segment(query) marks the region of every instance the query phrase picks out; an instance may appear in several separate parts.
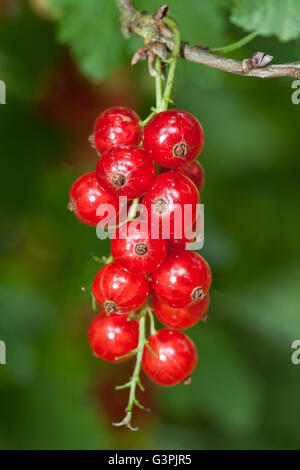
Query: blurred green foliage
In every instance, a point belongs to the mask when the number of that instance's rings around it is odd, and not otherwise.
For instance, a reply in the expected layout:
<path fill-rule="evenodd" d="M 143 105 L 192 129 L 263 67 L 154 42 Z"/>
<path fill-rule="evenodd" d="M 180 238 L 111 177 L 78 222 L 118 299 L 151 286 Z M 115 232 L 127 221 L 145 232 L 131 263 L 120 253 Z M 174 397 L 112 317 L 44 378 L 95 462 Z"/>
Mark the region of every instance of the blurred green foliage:
<path fill-rule="evenodd" d="M 0 338 L 7 344 L 7 365 L 0 366 L 0 447 L 11 449 L 74 449 L 111 448 L 120 449 L 299 448 L 300 424 L 300 367 L 291 363 L 291 341 L 300 338 L 300 276 L 299 107 L 291 103 L 291 79 L 262 80 L 230 75 L 183 61 L 179 63 L 175 94 L 176 106 L 195 114 L 200 119 L 206 134 L 206 145 L 201 160 L 207 173 L 207 184 L 203 194 L 206 218 L 204 255 L 212 266 L 213 282 L 210 321 L 189 331 L 199 350 L 199 363 L 191 385 L 161 389 L 144 380 L 148 391 L 143 400 L 153 408 L 151 415 L 138 412 L 136 418 L 141 430 L 137 433 L 111 428 L 111 422 L 120 419 L 126 402 L 126 393 L 113 393 L 113 386 L 125 381 L 133 364 L 112 366 L 95 359 L 91 354 L 85 337 L 92 314 L 89 295 L 79 290 L 90 283 L 98 267 L 90 258 L 91 251 L 101 256 L 109 252 L 109 243 L 99 241 L 93 228 L 82 226 L 66 209 L 70 184 L 81 173 L 94 167 L 97 159 L 86 141 L 97 113 L 107 106 L 116 104 L 132 106 L 145 118 L 153 101 L 153 81 L 147 74 L 146 63 L 129 68 L 130 57 L 140 42 L 137 37 L 124 42 L 119 30 L 118 13 L 113 1 L 85 0 L 53 0 L 51 9 L 41 9 L 41 2 L 32 2 L 10 1 L 0 15 L 0 78 L 7 83 L 7 104 L 0 107 L 1 163 L 1 205 Z M 290 16 L 286 19 L 286 1 L 265 0 L 253 15 L 255 2 L 220 0 L 174 1 L 170 5 L 170 13 L 178 20 L 184 39 L 217 47 L 236 41 L 245 34 L 237 25 L 248 31 L 257 30 L 284 40 L 299 37 L 299 21 L 298 1 L 290 2 Z M 259 49 L 271 53 L 277 62 L 298 60 L 300 53 L 299 39 L 283 44 L 272 36 L 258 38 L 230 56 L 243 59 Z M 162 2 L 137 0 L 136 7 L 154 11 Z M 277 22 L 269 20 L 261 26 L 266 11 L 263 6 L 277 12 Z"/>

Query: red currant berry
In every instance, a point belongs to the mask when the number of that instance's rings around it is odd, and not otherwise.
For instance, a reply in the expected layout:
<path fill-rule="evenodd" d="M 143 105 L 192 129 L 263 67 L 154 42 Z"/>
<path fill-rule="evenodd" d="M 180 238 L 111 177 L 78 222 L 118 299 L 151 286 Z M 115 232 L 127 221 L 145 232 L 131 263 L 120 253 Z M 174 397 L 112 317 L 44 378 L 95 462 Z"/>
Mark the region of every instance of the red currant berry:
<path fill-rule="evenodd" d="M 148 339 L 150 348 L 157 354 L 155 355 L 145 346 L 144 351 L 142 365 L 145 373 L 152 381 L 161 386 L 172 386 L 182 382 L 192 373 L 196 366 L 197 362 L 197 351 L 195 346 L 191 339 L 181 331 L 170 329 L 163 329 Z"/>
<path fill-rule="evenodd" d="M 157 317 L 161 323 L 170 328 L 180 329 L 184 329 L 189 328 L 193 326 L 203 317 L 207 310 L 209 306 L 209 293 L 205 297 L 196 304 L 188 307 L 178 308 L 174 308 L 162 302 L 155 296 L 153 296 L 153 306 Z"/>
<path fill-rule="evenodd" d="M 167 246 L 169 250 L 178 249 L 187 249 L 186 244 L 194 243 L 201 235 L 201 231 L 203 231 L 204 221 L 202 212 L 199 212 L 198 216 L 191 229 L 190 229 L 183 233 L 181 238 L 175 238 L 174 234 L 171 234 L 170 238 L 167 242 Z"/>
<path fill-rule="evenodd" d="M 192 305 L 202 300 L 209 289 L 211 284 L 211 272 L 208 264 L 200 255 L 194 252 L 186 250 L 177 250 L 168 254 L 165 260 L 162 264 L 152 275 L 152 286 L 155 293 L 161 301 L 175 308 L 179 308 Z"/>
<path fill-rule="evenodd" d="M 95 172 L 90 172 L 82 175 L 73 183 L 70 189 L 69 196 L 70 200 L 68 206 L 69 210 L 73 211 L 78 220 L 85 224 L 95 226 L 102 220 L 107 217 L 107 213 L 100 217 L 96 215 L 98 207 L 102 204 L 109 204 L 113 205 L 116 211 L 118 210 L 118 199 L 100 186 L 97 180 Z"/>
<path fill-rule="evenodd" d="M 135 310 L 141 307 L 145 302 L 149 294 L 149 283 L 145 275 L 141 273 L 132 273 L 124 269 L 121 265 L 116 262 L 112 262 L 104 266 L 99 270 L 94 279 L 92 288 L 94 297 L 99 304 L 103 306 L 108 314 L 118 311 L 122 313 L 127 313 Z"/>
<path fill-rule="evenodd" d="M 125 268 L 132 272 L 140 272 L 148 274 L 154 271 L 165 259 L 167 252 L 167 245 L 166 240 L 160 239 L 151 239 L 150 235 L 147 229 L 142 225 L 138 227 L 134 224 L 129 223 L 121 226 L 117 231 L 114 237 L 111 241 L 111 251 L 114 258 L 116 260 Z"/>
<path fill-rule="evenodd" d="M 150 121 L 144 129 L 143 142 L 145 150 L 155 162 L 168 168 L 175 168 L 181 166 L 186 162 L 196 159 L 200 154 L 204 145 L 204 134 L 201 126 L 197 119 L 187 112 L 178 110 L 169 110 L 156 114 Z"/>
<path fill-rule="evenodd" d="M 205 174 L 204 170 L 202 166 L 199 162 L 195 160 L 195 161 L 188 162 L 184 165 L 177 168 L 177 171 L 189 178 L 195 185 L 199 191 L 200 193 L 203 189 L 205 184 Z"/>
<path fill-rule="evenodd" d="M 151 214 L 151 225 L 158 227 L 161 233 L 162 228 L 169 220 L 170 228 L 170 234 L 178 233 L 181 235 L 190 228 L 195 220 L 197 213 L 197 204 L 201 204 L 199 194 L 194 184 L 186 177 L 176 172 L 169 172 L 157 176 L 150 184 L 146 192 L 144 199 L 144 204 L 148 212 L 148 218 Z M 190 209 L 190 217 L 184 217 Z M 181 218 L 179 213 L 181 213 Z"/>
<path fill-rule="evenodd" d="M 168 249 L 171 250 L 176 250 L 181 249 L 185 250 L 186 248 L 186 243 L 190 243 L 194 242 L 194 238 L 189 240 L 187 236 L 183 234 L 182 238 L 176 239 L 172 237 L 168 240 Z"/>
<path fill-rule="evenodd" d="M 155 177 L 155 164 L 146 153 L 143 149 L 133 146 L 127 146 L 121 145 L 110 149 L 102 155 L 97 164 L 96 173 L 99 183 L 108 191 L 114 195 L 123 196 L 133 199 L 144 194 L 150 182 Z"/>
<path fill-rule="evenodd" d="M 138 346 L 139 325 L 137 321 L 130 321 L 127 315 L 113 314 L 108 316 L 104 313 L 99 313 L 93 320 L 90 325 L 88 332 L 88 339 L 94 354 L 104 360 L 111 362 L 122 362 L 130 357 L 117 360 L 116 358 L 129 353 Z"/>
<path fill-rule="evenodd" d="M 113 107 L 106 110 L 100 114 L 95 123 L 94 127 L 93 142 L 99 153 L 102 153 L 113 146 L 122 144 L 129 145 L 139 145 L 142 134 L 142 129 L 140 125 L 140 120 L 137 114 L 133 111 L 124 107 Z"/>

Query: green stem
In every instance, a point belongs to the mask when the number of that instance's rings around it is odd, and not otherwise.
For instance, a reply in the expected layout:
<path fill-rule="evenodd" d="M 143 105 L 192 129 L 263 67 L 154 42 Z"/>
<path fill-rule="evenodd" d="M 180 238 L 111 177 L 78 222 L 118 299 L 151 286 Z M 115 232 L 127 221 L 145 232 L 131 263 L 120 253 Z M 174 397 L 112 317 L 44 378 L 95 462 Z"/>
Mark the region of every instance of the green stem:
<path fill-rule="evenodd" d="M 141 369 L 142 360 L 144 347 L 145 343 L 145 325 L 146 309 L 143 309 L 140 315 L 139 324 L 139 338 L 136 357 L 136 361 L 134 371 L 132 376 L 130 380 L 126 385 L 126 387 L 130 388 L 128 405 L 127 405 L 125 418 L 121 422 L 117 423 L 112 423 L 116 426 L 126 426 L 131 430 L 135 431 L 139 428 L 133 428 L 131 425 L 132 413 L 134 405 L 143 408 L 136 398 L 136 388 L 138 384 L 142 390 L 143 389 L 140 380 L 139 376 Z"/>
<path fill-rule="evenodd" d="M 249 34 L 243 38 L 236 42 L 226 46 L 217 48 L 210 48 L 210 52 L 227 53 L 240 48 L 251 41 L 260 34 L 256 31 Z"/>
<path fill-rule="evenodd" d="M 105 265 L 108 264 L 113 261 L 113 257 L 111 253 L 110 255 L 105 258 L 104 263 Z"/>
<path fill-rule="evenodd" d="M 136 217 L 137 207 L 139 203 L 139 198 L 137 198 L 133 200 L 129 210 L 128 215 L 127 221 L 133 220 Z"/>
<path fill-rule="evenodd" d="M 156 108 L 159 108 L 161 103 L 162 95 L 162 83 L 161 64 L 161 59 L 158 57 L 157 56 L 155 63 L 155 69 L 158 74 L 156 78 L 155 76 L 155 80 L 156 100 Z"/>
<path fill-rule="evenodd" d="M 141 126 L 145 127 L 150 120 L 158 113 L 167 110 L 170 102 L 172 102 L 171 97 L 174 85 L 175 74 L 177 62 L 180 52 L 180 33 L 176 23 L 172 18 L 166 17 L 164 20 L 166 24 L 170 27 L 173 33 L 174 37 L 174 46 L 171 58 L 167 61 L 170 65 L 165 88 L 163 95 L 162 94 L 161 62 L 159 58 L 156 59 L 155 67 L 159 75 L 159 76 L 155 78 L 156 98 L 156 107 L 151 109 L 153 110 L 148 117 L 143 121 L 141 121 Z"/>
<path fill-rule="evenodd" d="M 118 229 L 127 223 L 132 221 L 136 218 L 137 208 L 137 207 L 139 203 L 139 198 L 137 198 L 133 200 L 129 210 L 127 218 L 123 221 L 118 224 L 119 225 L 113 225 L 109 226 L 109 231 L 111 231 L 117 229 Z"/>
<path fill-rule="evenodd" d="M 143 127 L 144 128 L 152 118 L 154 116 L 157 114 L 157 110 L 155 108 L 155 110 L 151 112 L 145 120 L 141 121 L 140 122 L 141 127 Z"/>
<path fill-rule="evenodd" d="M 172 102 L 171 97 L 174 85 L 175 74 L 177 62 L 180 52 L 180 33 L 178 27 L 176 23 L 172 18 L 166 17 L 164 21 L 171 29 L 173 33 L 174 37 L 174 46 L 171 59 L 170 60 L 170 65 L 166 84 L 163 96 L 161 100 L 161 103 L 157 110 L 159 112 L 167 110 L 170 102 Z"/>
<path fill-rule="evenodd" d="M 155 322 L 153 312 L 151 307 L 148 307 L 147 310 L 148 316 L 149 314 L 150 322 L 150 332 L 151 336 L 156 334 L 157 332 L 156 328 L 155 327 Z"/>
<path fill-rule="evenodd" d="M 92 253 L 91 256 L 93 260 L 100 264 L 104 264 L 103 265 L 110 263 L 112 261 L 113 261 L 112 255 L 102 257 L 102 259 L 98 257 Z"/>

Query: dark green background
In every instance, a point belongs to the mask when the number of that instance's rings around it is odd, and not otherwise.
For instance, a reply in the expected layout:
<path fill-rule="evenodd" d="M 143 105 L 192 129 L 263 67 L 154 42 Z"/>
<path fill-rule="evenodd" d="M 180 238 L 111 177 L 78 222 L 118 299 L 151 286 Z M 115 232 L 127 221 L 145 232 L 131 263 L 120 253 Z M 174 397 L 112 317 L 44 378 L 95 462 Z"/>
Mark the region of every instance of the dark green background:
<path fill-rule="evenodd" d="M 190 111 L 200 120 L 205 130 L 206 144 L 201 159 L 208 177 L 202 200 L 205 204 L 205 245 L 203 252 L 214 273 L 208 324 L 200 324 L 188 332 L 199 350 L 199 363 L 191 385 L 164 389 L 152 385 L 144 379 L 148 391 L 139 398 L 152 408 L 151 415 L 138 410 L 135 421 L 141 429 L 138 433 L 112 428 L 111 422 L 122 418 L 127 392 L 113 392 L 114 385 L 123 383 L 131 372 L 132 362 L 114 366 L 97 360 L 90 352 L 85 336 L 92 316 L 89 294 L 81 292 L 80 287 L 90 283 L 99 267 L 89 256 L 92 251 L 99 256 L 109 252 L 109 243 L 98 241 L 94 228 L 83 226 L 66 210 L 69 186 L 83 172 L 94 168 L 97 157 L 86 142 L 95 118 L 105 107 L 117 104 L 133 107 L 144 119 L 154 102 L 153 81 L 148 75 L 145 62 L 129 68 L 130 55 L 140 43 L 136 37 L 125 43 L 119 31 L 117 12 L 112 1 L 108 13 L 94 19 L 101 41 L 93 40 L 87 17 L 82 16 L 79 30 L 72 23 L 72 11 L 65 27 L 62 19 L 37 7 L 41 2 L 5 2 L 1 5 L 0 38 L 0 78 L 7 83 L 7 104 L 0 107 L 1 183 L 1 236 L 0 338 L 7 344 L 7 365 L 0 365 L 0 447 L 8 449 L 124 449 L 299 448 L 300 428 L 300 367 L 291 363 L 291 341 L 300 338 L 300 198 L 299 119 L 300 107 L 291 103 L 291 78 L 266 80 L 235 76 L 180 61 L 175 91 L 176 107 Z M 226 0 L 214 0 L 213 5 L 220 4 L 217 15 L 208 1 L 202 1 L 203 15 L 196 8 L 197 2 L 170 2 L 171 11 L 182 29 L 184 40 L 218 46 L 240 39 L 246 33 L 230 24 Z M 259 49 L 271 53 L 277 62 L 296 60 L 300 55 L 300 41 L 281 43 L 273 37 L 258 38 L 231 56 L 244 59 Z M 137 1 L 138 6 L 154 11 L 160 1 Z M 77 46 L 60 45 L 76 35 Z"/>

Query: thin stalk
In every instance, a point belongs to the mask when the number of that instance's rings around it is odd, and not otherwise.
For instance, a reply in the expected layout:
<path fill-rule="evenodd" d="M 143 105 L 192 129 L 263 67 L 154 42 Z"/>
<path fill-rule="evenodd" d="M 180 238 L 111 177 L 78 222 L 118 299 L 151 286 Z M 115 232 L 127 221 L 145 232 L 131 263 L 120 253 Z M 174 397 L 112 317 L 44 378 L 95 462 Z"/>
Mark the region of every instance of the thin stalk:
<path fill-rule="evenodd" d="M 171 59 L 170 60 L 170 65 L 165 88 L 161 102 L 160 106 L 156 111 L 159 112 L 167 110 L 170 102 L 172 102 L 171 97 L 174 85 L 175 74 L 177 62 L 180 52 L 180 33 L 178 27 L 176 23 L 172 18 L 166 17 L 164 21 L 171 29 L 173 33 L 174 37 L 174 46 Z"/>
<path fill-rule="evenodd" d="M 136 217 L 137 207 L 139 203 L 139 198 L 137 198 L 133 200 L 129 210 L 128 215 L 127 221 L 133 220 Z"/>
<path fill-rule="evenodd" d="M 113 261 L 113 257 L 111 253 L 109 256 L 105 257 L 104 262 L 103 260 L 104 264 L 104 265 L 108 264 Z"/>
<path fill-rule="evenodd" d="M 158 75 L 155 77 L 155 81 L 156 101 L 156 108 L 159 108 L 161 104 L 162 94 L 162 83 L 161 64 L 161 59 L 158 57 L 157 56 L 155 63 L 155 69 Z"/>
<path fill-rule="evenodd" d="M 137 211 L 137 207 L 139 203 L 139 198 L 137 198 L 133 200 L 129 210 L 128 213 L 126 220 L 124 220 L 117 225 L 110 225 L 108 228 L 109 231 L 115 230 L 120 228 L 127 223 L 133 221 L 136 217 Z"/>
<path fill-rule="evenodd" d="M 91 253 L 91 256 L 93 260 L 100 264 L 104 264 L 103 265 L 110 263 L 112 261 L 113 261 L 112 255 L 106 256 L 102 256 L 104 257 L 100 258 L 93 253 Z"/>
<path fill-rule="evenodd" d="M 174 37 L 174 46 L 171 58 L 167 61 L 170 65 L 165 88 L 163 95 L 162 94 L 162 85 L 161 66 L 161 62 L 159 58 L 156 59 L 155 67 L 157 72 L 159 76 L 155 78 L 156 100 L 156 107 L 151 109 L 153 110 L 148 117 L 144 120 L 140 122 L 141 126 L 145 127 L 150 120 L 159 112 L 167 110 L 170 102 L 172 102 L 171 97 L 174 85 L 175 74 L 177 62 L 180 52 L 180 33 L 176 23 L 172 18 L 166 17 L 164 20 L 166 24 L 170 27 L 173 33 Z"/>
<path fill-rule="evenodd" d="M 152 111 L 145 120 L 141 121 L 140 122 L 141 127 L 143 127 L 144 128 L 152 118 L 153 117 L 157 114 L 157 110 L 156 109 Z"/>
<path fill-rule="evenodd" d="M 149 314 L 150 322 L 150 332 L 151 336 L 155 335 L 157 332 L 156 328 L 155 327 L 155 322 L 153 312 L 151 307 L 148 307 L 147 310 L 148 316 Z"/>
<path fill-rule="evenodd" d="M 251 33 L 239 40 L 229 45 L 223 47 L 215 48 L 209 48 L 210 52 L 225 53 L 227 53 L 240 48 L 245 45 L 251 41 L 260 34 L 256 31 Z"/>
<path fill-rule="evenodd" d="M 138 401 L 136 397 L 136 390 L 137 384 L 143 390 L 142 384 L 141 384 L 139 376 L 141 369 L 142 360 L 145 342 L 146 341 L 145 334 L 145 328 L 146 310 L 142 310 L 139 321 L 139 337 L 137 349 L 136 360 L 134 371 L 132 376 L 129 382 L 124 385 L 130 389 L 129 395 L 129 399 L 128 404 L 126 410 L 126 414 L 124 418 L 121 422 L 117 423 L 112 423 L 116 426 L 126 426 L 133 431 L 139 430 L 137 428 L 133 428 L 131 425 L 132 414 L 133 410 L 133 406 L 135 405 L 141 408 L 144 408 Z M 120 386 L 117 388 L 120 389 Z"/>

